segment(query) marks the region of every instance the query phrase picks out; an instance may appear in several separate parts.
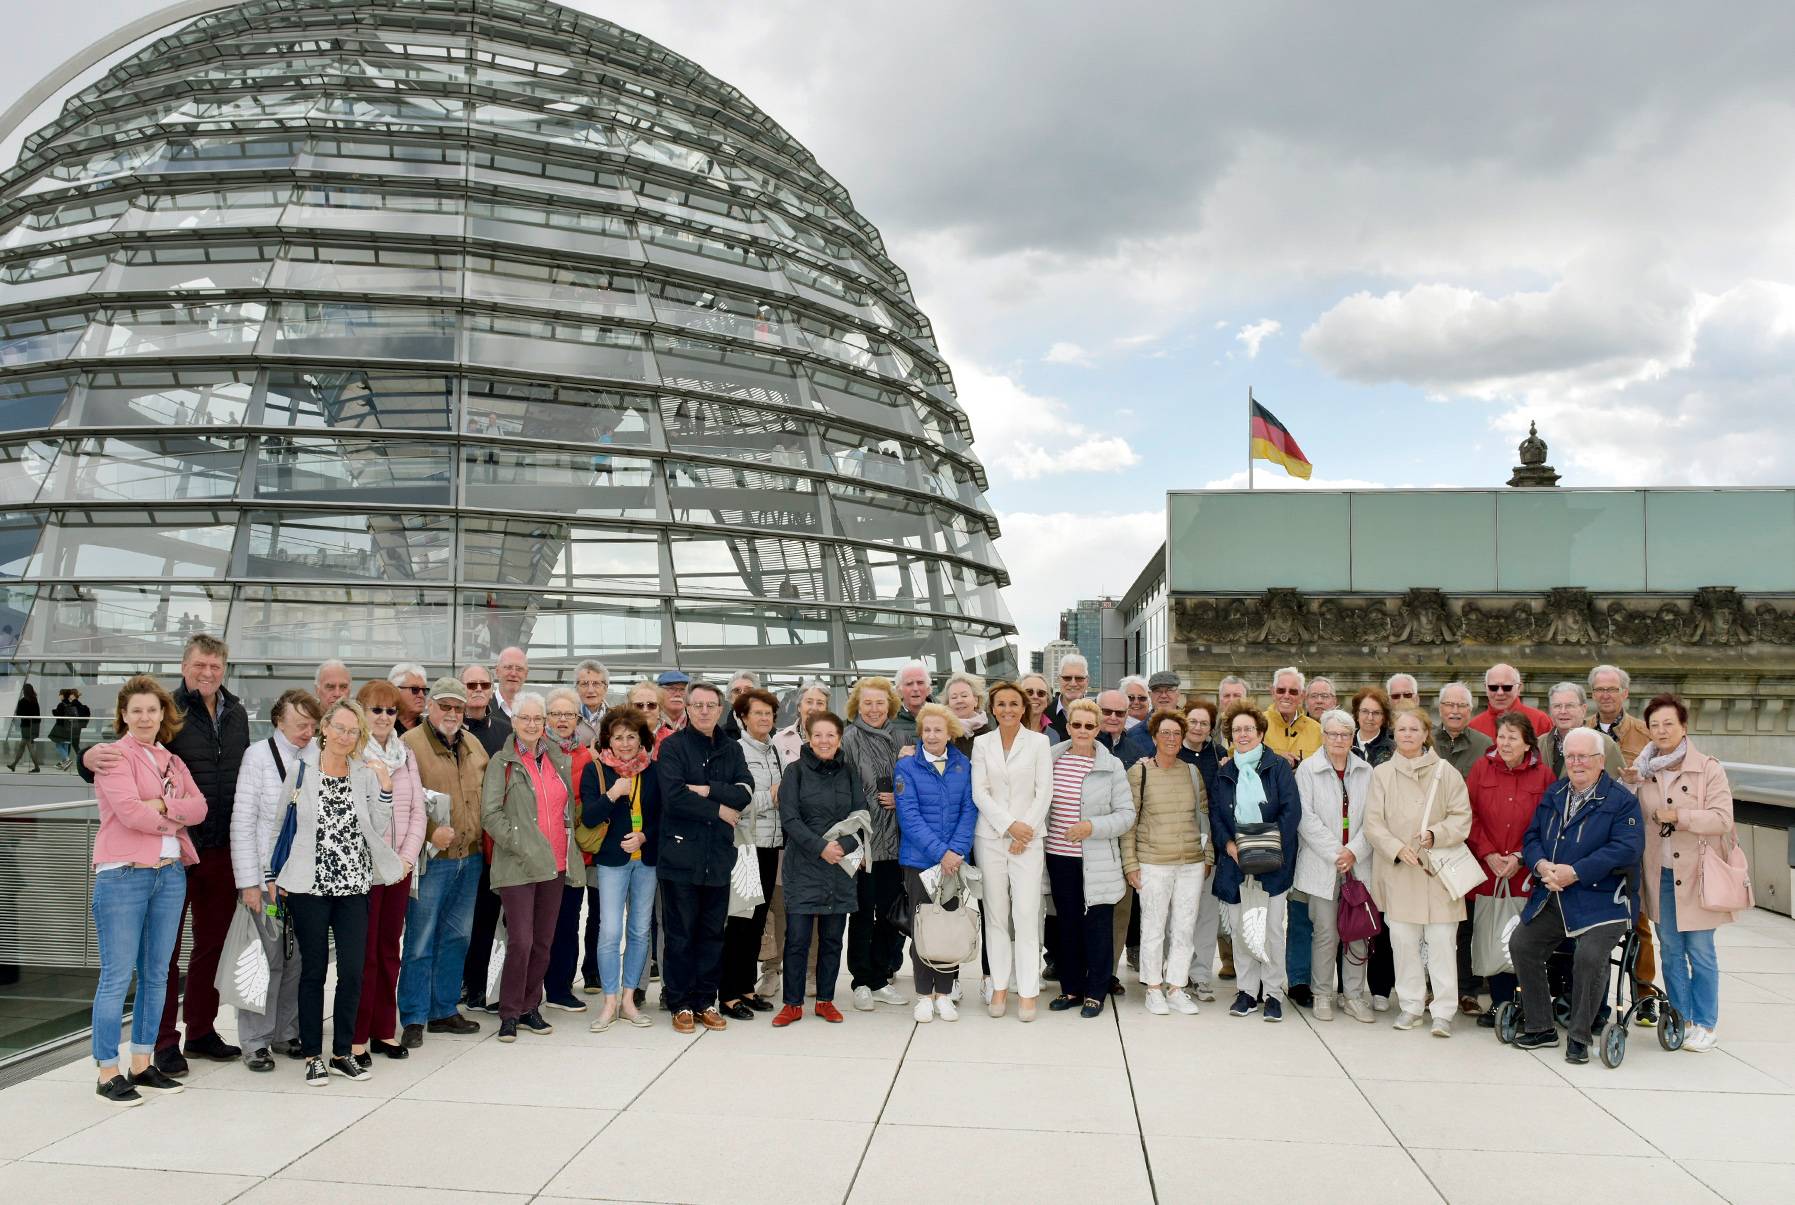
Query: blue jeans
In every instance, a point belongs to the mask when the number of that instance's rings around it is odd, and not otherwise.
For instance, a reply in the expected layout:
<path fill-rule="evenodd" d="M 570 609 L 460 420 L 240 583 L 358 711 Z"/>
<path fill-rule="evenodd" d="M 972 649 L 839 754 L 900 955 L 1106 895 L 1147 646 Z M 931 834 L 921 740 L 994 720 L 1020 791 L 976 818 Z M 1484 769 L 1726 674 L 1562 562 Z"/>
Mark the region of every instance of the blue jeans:
<path fill-rule="evenodd" d="M 656 886 L 656 870 L 637 859 L 620 866 L 598 865 L 600 904 L 599 908 L 598 967 L 600 983 L 605 996 L 618 995 L 621 988 L 632 990 L 641 986 L 650 950 L 650 923 L 653 915 Z M 620 954 L 626 923 L 628 932 L 626 953 Z"/>
<path fill-rule="evenodd" d="M 153 1055 L 167 990 L 168 968 L 179 938 L 186 893 L 186 869 L 177 861 L 161 868 L 121 867 L 99 872 L 94 881 L 92 904 L 101 964 L 92 1010 L 92 1053 L 98 1067 L 117 1064 L 125 998 L 135 970 L 137 981 L 129 1054 Z"/>
<path fill-rule="evenodd" d="M 1659 894 L 1660 918 L 1657 927 L 1661 970 L 1670 1002 L 1689 1024 L 1712 1030 L 1717 1027 L 1719 976 L 1714 930 L 1679 931 L 1677 927 L 1674 874 L 1666 867 L 1662 872 Z"/>
<path fill-rule="evenodd" d="M 476 852 L 460 859 L 431 859 L 419 881 L 419 894 L 408 909 L 398 996 L 401 1025 L 418 1024 L 457 1016 L 476 894 L 484 859 Z"/>
<path fill-rule="evenodd" d="M 1296 899 L 1293 894 L 1288 897 L 1286 951 L 1286 982 L 1290 985 L 1305 985 L 1311 983 L 1313 930 L 1308 901 Z"/>

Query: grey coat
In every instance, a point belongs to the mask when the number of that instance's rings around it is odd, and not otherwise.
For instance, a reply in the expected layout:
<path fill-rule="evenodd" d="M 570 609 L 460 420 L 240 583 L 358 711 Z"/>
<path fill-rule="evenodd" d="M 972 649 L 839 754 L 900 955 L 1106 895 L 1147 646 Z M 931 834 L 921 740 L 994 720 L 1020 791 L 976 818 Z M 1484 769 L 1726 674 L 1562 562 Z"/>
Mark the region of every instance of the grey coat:
<path fill-rule="evenodd" d="M 285 811 L 285 800 L 292 796 L 302 764 L 305 768 L 296 804 L 296 829 L 289 856 L 276 881 L 280 887 L 292 893 L 312 894 L 315 888 L 319 795 L 322 777 L 314 747 L 290 767 L 279 797 L 281 804 L 259 818 L 264 831 L 258 835 L 258 849 L 273 849 Z M 406 871 L 398 855 L 382 840 L 373 817 L 373 808 L 381 789 L 374 772 L 361 762 L 350 762 L 349 777 L 359 831 L 371 854 L 374 882 L 385 886 L 399 880 Z"/>
<path fill-rule="evenodd" d="M 870 861 L 894 861 L 898 858 L 901 836 L 896 809 L 882 807 L 877 799 L 878 779 L 882 776 L 894 782 L 897 753 L 902 744 L 891 720 L 882 728 L 873 728 L 857 718 L 849 726 L 843 738 L 842 755 L 855 772 L 872 821 L 873 836 L 867 852 Z"/>
<path fill-rule="evenodd" d="M 494 840 L 490 877 L 492 889 L 543 882 L 557 877 L 554 851 L 538 823 L 537 803 L 531 780 L 519 756 L 515 741 L 507 741 L 488 762 L 482 785 L 481 827 Z M 572 832 L 578 815 L 577 796 L 571 781 L 571 760 L 554 741 L 543 738 L 542 745 L 550 763 L 567 788 L 565 816 L 568 855 L 564 886 L 586 887 L 589 869 L 584 865 Z"/>
<path fill-rule="evenodd" d="M 1136 814 L 1133 796 L 1121 760 L 1100 745 L 1095 746 L 1094 767 L 1084 779 L 1081 790 L 1081 819 L 1092 822 L 1093 832 L 1082 844 L 1082 872 L 1086 907 L 1115 903 L 1122 898 L 1125 886 L 1118 838 L 1135 824 Z M 1049 755 L 1055 763 L 1072 748 L 1070 741 L 1054 745 Z"/>

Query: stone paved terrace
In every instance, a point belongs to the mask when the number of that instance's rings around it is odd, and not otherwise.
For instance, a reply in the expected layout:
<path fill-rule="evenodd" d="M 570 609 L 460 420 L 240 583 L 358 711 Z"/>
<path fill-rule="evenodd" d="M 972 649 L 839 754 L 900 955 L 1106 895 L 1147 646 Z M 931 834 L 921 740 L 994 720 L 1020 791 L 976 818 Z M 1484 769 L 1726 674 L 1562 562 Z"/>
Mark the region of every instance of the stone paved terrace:
<path fill-rule="evenodd" d="M 905 1008 L 774 1031 L 763 1021 L 681 1039 L 658 1012 L 654 1029 L 588 1033 L 587 1019 L 554 1012 L 555 1034 L 516 1042 L 432 1037 L 404 1063 L 379 1059 L 371 1082 L 306 1089 L 293 1062 L 264 1077 L 236 1065 L 196 1065 L 188 1092 L 120 1112 L 95 1101 L 86 1056 L 0 1094 L 0 1199 L 16 1202 L 88 1201 L 479 1205 L 590 1200 L 697 1202 L 916 1202 L 925 1177 L 951 1179 L 956 1200 L 1453 1202 L 1514 1204 L 1526 1185 L 1555 1186 L 1555 1200 L 1776 1202 L 1795 1201 L 1795 922 L 1761 911 L 1723 932 L 1722 1046 L 1715 1054 L 1663 1053 L 1649 1031 L 1636 1030 L 1623 1067 L 1567 1066 L 1560 1052 L 1514 1052 L 1465 1022 L 1451 1042 L 1340 1019 L 1318 1024 L 1297 1008 L 1282 1026 L 1231 1018 L 1215 1005 L 1196 1018 L 1148 1016 L 1137 991 L 1097 1022 L 1045 1012 L 1031 1027 L 968 1007 L 957 1024 L 913 1025 Z"/>

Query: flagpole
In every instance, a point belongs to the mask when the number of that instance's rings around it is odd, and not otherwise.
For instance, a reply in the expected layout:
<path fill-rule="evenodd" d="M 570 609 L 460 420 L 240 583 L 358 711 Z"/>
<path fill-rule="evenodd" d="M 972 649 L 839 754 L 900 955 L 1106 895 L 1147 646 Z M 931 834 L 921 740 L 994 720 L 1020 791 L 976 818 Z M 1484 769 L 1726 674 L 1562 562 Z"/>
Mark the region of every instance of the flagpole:
<path fill-rule="evenodd" d="M 1252 405 L 1253 401 L 1251 386 L 1249 386 L 1247 398 L 1247 415 L 1248 419 L 1247 438 L 1248 480 L 1249 492 L 1254 488 L 1254 471 L 1252 445 Z"/>

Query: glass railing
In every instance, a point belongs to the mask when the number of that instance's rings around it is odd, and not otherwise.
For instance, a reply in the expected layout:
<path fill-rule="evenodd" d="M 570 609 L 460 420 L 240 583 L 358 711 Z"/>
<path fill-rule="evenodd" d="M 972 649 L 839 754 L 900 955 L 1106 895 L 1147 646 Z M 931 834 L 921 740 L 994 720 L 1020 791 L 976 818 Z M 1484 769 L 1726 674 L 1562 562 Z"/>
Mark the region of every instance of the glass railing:
<path fill-rule="evenodd" d="M 89 1031 L 92 1000 L 98 976 L 99 955 L 91 917 L 92 867 L 91 854 L 98 821 L 93 799 L 0 806 L 0 1067 L 81 1037 Z"/>

